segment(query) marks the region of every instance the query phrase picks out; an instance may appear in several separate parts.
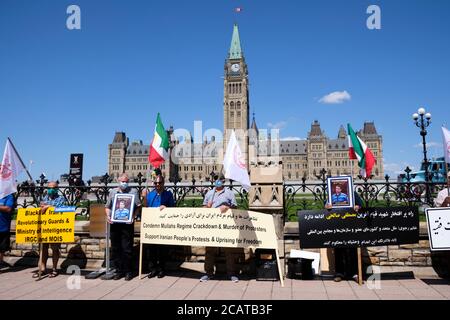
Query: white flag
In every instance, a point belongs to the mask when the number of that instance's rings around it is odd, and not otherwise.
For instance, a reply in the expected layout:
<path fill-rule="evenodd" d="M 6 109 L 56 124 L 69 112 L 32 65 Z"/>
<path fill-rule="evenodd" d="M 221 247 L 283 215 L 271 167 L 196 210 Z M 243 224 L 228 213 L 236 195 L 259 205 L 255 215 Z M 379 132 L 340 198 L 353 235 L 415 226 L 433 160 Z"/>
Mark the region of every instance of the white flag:
<path fill-rule="evenodd" d="M 225 174 L 225 178 L 240 182 L 243 187 L 248 192 L 250 188 L 250 180 L 245 162 L 244 161 L 241 150 L 237 141 L 234 130 L 233 130 L 230 138 L 224 158 L 223 162 Z"/>
<path fill-rule="evenodd" d="M 17 178 L 20 174 L 25 168 L 19 156 L 16 152 L 9 139 L 7 139 L 6 145 L 4 153 L 2 162 L 0 166 L 0 199 L 11 194 L 17 192 L 17 184 L 16 182 Z"/>
<path fill-rule="evenodd" d="M 442 127 L 443 134 L 444 152 L 446 163 L 450 163 L 450 131 L 444 127 Z"/>

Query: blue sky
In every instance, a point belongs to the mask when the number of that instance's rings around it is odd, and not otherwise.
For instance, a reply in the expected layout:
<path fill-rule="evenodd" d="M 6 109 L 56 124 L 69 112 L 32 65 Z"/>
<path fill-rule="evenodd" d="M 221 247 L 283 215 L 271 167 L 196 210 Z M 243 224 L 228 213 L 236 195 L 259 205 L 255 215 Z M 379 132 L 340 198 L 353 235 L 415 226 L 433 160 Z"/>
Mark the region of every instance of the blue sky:
<path fill-rule="evenodd" d="M 422 157 L 419 130 L 412 124 L 411 115 L 422 104 L 434 115 L 428 138 L 431 156 L 441 156 L 441 124 L 450 123 L 450 19 L 450 1 L 401 0 L 387 1 L 341 0 L 337 1 L 199 0 L 142 1 L 108 0 L 85 1 L 41 0 L 37 1 L 1 0 L 0 5 L 0 100 L 1 116 L 0 142 L 5 142 L 7 136 L 11 137 L 25 162 L 33 159 L 32 174 L 35 178 L 42 172 L 55 179 L 68 170 L 70 153 L 85 153 L 84 179 L 107 172 L 107 148 L 116 131 L 125 131 L 131 140 L 141 139 L 148 144 L 152 138 L 156 113 L 160 111 L 164 125 L 193 130 L 193 120 L 203 120 L 203 128 L 223 128 L 223 65 L 231 39 L 233 21 L 238 20 L 242 45 L 249 68 L 251 112 L 255 112 L 259 128 L 281 127 L 281 137 L 306 137 L 312 122 L 317 119 L 328 136 L 335 137 L 341 124 L 351 123 L 355 129 L 361 128 L 364 121 L 373 121 L 384 138 L 384 155 L 387 171 L 394 172 L 409 164 L 417 168 Z M 381 7 L 382 30 L 369 30 L 366 26 L 366 9 L 372 3 Z M 81 7 L 81 30 L 66 29 L 67 8 L 71 3 Z M 322 97 L 336 91 L 347 91 L 352 98 L 341 104 L 326 104 L 319 102 Z M 237 18 L 232 10 L 239 6 L 244 9 Z"/>

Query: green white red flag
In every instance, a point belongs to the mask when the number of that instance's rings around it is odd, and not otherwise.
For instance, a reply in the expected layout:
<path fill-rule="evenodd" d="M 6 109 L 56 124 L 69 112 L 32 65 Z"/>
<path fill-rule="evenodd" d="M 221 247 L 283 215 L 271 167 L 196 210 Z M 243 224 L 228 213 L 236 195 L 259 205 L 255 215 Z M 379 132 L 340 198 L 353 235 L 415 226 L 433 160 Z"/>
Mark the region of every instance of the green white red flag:
<path fill-rule="evenodd" d="M 352 128 L 350 124 L 348 124 L 348 130 L 349 152 L 349 156 L 350 160 L 358 160 L 358 164 L 361 169 L 361 175 L 366 178 L 371 176 L 372 170 L 376 162 L 376 160 L 371 150 L 367 146 L 356 134 Z"/>
<path fill-rule="evenodd" d="M 159 112 L 158 112 L 155 128 L 154 136 L 152 142 L 150 146 L 149 155 L 149 161 L 154 168 L 158 168 L 162 164 L 163 164 L 168 157 L 169 142 L 169 138 L 167 133 L 162 123 Z"/>

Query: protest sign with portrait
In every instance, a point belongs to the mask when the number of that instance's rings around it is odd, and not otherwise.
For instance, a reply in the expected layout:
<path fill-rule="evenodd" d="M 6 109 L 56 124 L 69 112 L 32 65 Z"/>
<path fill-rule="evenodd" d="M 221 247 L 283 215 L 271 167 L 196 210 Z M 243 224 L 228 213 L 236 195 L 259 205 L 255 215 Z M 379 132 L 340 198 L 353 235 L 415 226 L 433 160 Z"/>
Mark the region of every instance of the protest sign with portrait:
<path fill-rule="evenodd" d="M 337 177 L 331 177 L 327 179 L 328 191 L 328 204 L 332 204 L 332 208 L 354 208 L 354 202 L 353 181 L 352 177 L 348 176 L 339 176 Z"/>
<path fill-rule="evenodd" d="M 133 194 L 123 194 L 117 193 L 114 198 L 112 214 L 111 219 L 112 222 L 121 223 L 128 223 L 132 222 L 133 218 L 134 201 L 135 195 Z"/>

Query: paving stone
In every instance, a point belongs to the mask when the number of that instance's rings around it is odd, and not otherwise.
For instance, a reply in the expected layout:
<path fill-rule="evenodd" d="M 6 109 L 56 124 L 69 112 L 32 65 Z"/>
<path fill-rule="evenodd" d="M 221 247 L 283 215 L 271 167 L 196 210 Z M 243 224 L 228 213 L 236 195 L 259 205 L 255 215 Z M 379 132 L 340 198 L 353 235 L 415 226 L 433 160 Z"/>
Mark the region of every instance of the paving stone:
<path fill-rule="evenodd" d="M 66 286 L 70 275 L 62 274 L 53 279 L 47 278 L 37 281 L 30 277 L 34 268 L 4 273 L 0 273 L 0 299 L 9 300 L 15 299 L 40 300 L 96 299 L 111 300 L 130 299 L 134 300 L 165 299 L 173 299 L 202 300 L 206 299 L 229 300 L 258 300 L 262 299 L 283 300 L 319 300 L 330 299 L 363 300 L 392 299 L 396 300 L 417 299 L 421 300 L 434 299 L 443 299 L 450 300 L 450 284 L 444 280 L 427 276 L 427 280 L 415 279 L 381 279 L 381 290 L 370 290 L 365 283 L 362 287 L 351 281 L 343 281 L 337 284 L 333 281 L 320 279 L 309 281 L 286 279 L 286 286 L 282 288 L 280 282 L 273 282 L 250 280 L 240 280 L 237 284 L 226 280 L 213 280 L 203 283 L 183 272 L 165 277 L 161 279 L 135 278 L 131 281 L 127 282 L 122 279 L 117 281 L 91 280 L 81 278 L 81 288 L 77 290 L 71 290 Z"/>

